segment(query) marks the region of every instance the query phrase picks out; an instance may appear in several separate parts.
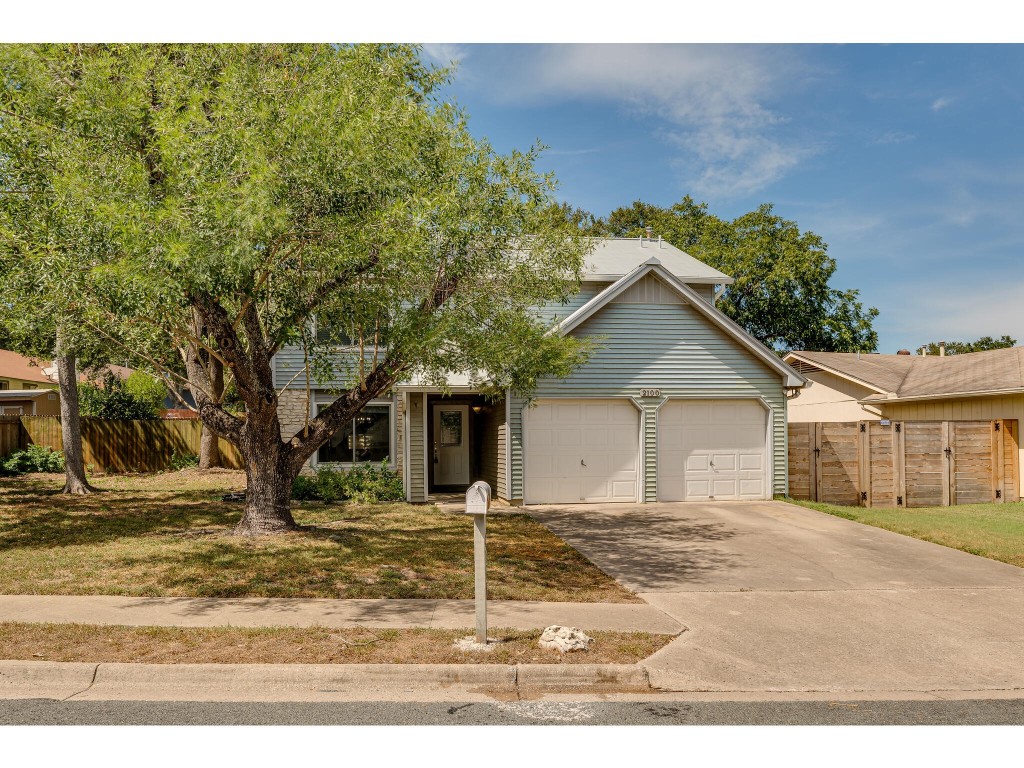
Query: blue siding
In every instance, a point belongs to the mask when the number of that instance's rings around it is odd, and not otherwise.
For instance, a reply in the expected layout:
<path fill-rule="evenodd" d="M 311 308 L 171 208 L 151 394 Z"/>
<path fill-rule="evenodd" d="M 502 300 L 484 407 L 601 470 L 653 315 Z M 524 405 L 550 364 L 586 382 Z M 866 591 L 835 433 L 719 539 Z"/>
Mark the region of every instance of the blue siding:
<path fill-rule="evenodd" d="M 774 493 L 786 493 L 786 454 L 785 399 L 782 376 L 686 304 L 641 304 L 612 302 L 572 332 L 580 337 L 604 337 L 587 363 L 567 378 L 542 380 L 534 397 L 634 397 L 643 405 L 645 499 L 656 500 L 656 442 L 655 411 L 662 400 L 639 398 L 641 388 L 661 388 L 662 397 L 748 397 L 763 398 L 772 409 Z M 516 498 L 522 498 L 522 418 L 520 400 L 512 402 L 512 449 L 519 448 L 519 457 L 513 453 L 511 489 Z"/>

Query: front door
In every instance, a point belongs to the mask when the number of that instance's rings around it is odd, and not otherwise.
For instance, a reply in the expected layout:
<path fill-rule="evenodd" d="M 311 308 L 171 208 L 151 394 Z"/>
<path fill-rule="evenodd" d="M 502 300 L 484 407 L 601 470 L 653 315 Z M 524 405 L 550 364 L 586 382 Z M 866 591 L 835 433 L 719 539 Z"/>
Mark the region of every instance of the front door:
<path fill-rule="evenodd" d="M 455 405 L 435 404 L 433 410 L 433 463 L 434 471 L 433 484 L 439 486 L 448 486 L 469 485 L 470 479 L 468 432 L 468 417 L 469 407 L 465 405 Z"/>

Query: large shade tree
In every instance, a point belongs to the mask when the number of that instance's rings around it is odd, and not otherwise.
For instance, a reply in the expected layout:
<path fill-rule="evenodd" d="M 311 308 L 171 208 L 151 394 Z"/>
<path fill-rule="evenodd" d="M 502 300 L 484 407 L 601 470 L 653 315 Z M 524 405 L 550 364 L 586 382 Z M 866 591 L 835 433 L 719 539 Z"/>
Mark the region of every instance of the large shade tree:
<path fill-rule="evenodd" d="M 766 345 L 780 352 L 797 349 L 847 352 L 876 350 L 878 341 L 873 325 L 878 309 L 863 306 L 857 290 L 835 288 L 830 283 L 838 264 L 828 253 L 825 241 L 812 231 L 801 231 L 796 222 L 780 217 L 769 203 L 730 221 L 712 214 L 705 203 L 698 203 L 688 196 L 666 208 L 638 201 L 631 206 L 618 208 L 604 219 L 591 222 L 576 212 L 576 219 L 587 231 L 618 236 L 640 236 L 648 226 L 670 243 L 735 278 L 717 303 L 720 309 Z"/>
<path fill-rule="evenodd" d="M 155 331 L 180 355 L 203 423 L 238 447 L 247 468 L 247 500 L 237 532 L 251 535 L 294 527 L 289 505 L 292 481 L 310 456 L 361 408 L 414 372 L 440 385 L 449 371 L 468 372 L 482 386 L 530 391 L 539 376 L 565 374 L 586 355 L 582 342 L 549 334 L 530 308 L 572 294 L 579 278 L 587 242 L 567 220 L 549 215 L 554 180 L 535 171 L 536 150 L 500 156 L 469 134 L 462 113 L 436 96 L 447 74 L 422 65 L 417 49 L 404 46 L 125 46 L 90 49 L 24 48 L 25 66 L 54 78 L 77 77 L 76 108 L 89 112 L 91 141 L 82 145 L 77 172 L 80 208 L 117 233 L 117 245 L 89 266 L 84 300 L 94 332 L 141 355 L 160 346 L 151 342 Z M 344 380 L 336 400 L 293 434 L 282 434 L 271 359 L 286 345 L 302 346 L 313 378 Z M 242 416 L 225 409 L 210 374 L 212 358 L 228 372 L 245 410 Z M 147 362 L 174 375 L 174 366 L 154 352 Z M 314 334 L 314 323 L 335 333 Z"/>

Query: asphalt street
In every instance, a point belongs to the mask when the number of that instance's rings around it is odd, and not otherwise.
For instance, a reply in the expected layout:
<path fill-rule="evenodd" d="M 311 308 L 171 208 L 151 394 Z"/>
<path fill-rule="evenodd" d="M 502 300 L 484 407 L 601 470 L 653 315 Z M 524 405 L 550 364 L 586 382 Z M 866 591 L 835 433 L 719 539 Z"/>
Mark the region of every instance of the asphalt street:
<path fill-rule="evenodd" d="M 594 702 L 520 701 L 481 703 L 329 702 L 308 703 L 85 701 L 62 702 L 44 699 L 0 700 L 0 725 L 789 725 L 1024 725 L 1024 699 L 935 701 L 748 702 L 667 701 L 651 702 Z"/>

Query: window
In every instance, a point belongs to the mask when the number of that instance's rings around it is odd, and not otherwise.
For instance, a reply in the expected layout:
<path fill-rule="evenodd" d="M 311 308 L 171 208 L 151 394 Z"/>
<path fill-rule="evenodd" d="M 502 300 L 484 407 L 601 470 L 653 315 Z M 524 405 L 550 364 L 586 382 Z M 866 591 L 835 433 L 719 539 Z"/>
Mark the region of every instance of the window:
<path fill-rule="evenodd" d="M 24 383 L 23 389 L 28 390 L 34 390 L 38 389 L 38 385 L 33 383 Z"/>
<path fill-rule="evenodd" d="M 344 426 L 333 435 L 330 441 L 318 450 L 318 462 L 340 462 L 345 463 L 368 462 L 379 462 L 389 458 L 391 438 L 391 414 L 392 410 L 390 405 L 368 405 L 348 424 Z M 318 413 L 327 408 L 329 404 L 318 405 Z"/>
<path fill-rule="evenodd" d="M 9 382 L 6 380 L 0 379 L 0 390 L 8 390 L 10 387 Z"/>

